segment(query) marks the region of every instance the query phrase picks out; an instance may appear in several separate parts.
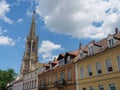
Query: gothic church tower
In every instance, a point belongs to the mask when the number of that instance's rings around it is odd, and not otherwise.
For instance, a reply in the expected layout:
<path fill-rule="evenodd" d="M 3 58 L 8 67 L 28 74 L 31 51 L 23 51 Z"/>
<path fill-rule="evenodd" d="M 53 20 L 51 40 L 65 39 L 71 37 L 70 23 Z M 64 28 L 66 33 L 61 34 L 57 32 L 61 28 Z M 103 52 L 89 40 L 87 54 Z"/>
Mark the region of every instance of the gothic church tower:
<path fill-rule="evenodd" d="M 36 36 L 35 20 L 35 12 L 34 10 L 32 17 L 32 21 L 30 31 L 28 36 L 26 40 L 26 44 L 25 51 L 23 56 L 22 63 L 21 67 L 20 74 L 24 74 L 29 72 L 37 68 L 36 67 L 36 66 L 38 62 L 38 36 Z"/>

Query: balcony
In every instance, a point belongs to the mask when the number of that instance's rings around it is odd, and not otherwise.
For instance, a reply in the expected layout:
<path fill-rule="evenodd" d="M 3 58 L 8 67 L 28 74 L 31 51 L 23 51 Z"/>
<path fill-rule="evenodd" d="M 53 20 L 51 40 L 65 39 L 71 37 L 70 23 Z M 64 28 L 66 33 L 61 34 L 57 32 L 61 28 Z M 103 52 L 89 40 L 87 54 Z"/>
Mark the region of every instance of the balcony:
<path fill-rule="evenodd" d="M 58 88 L 64 88 L 66 84 L 66 82 L 63 78 L 63 80 L 56 81 L 54 82 L 54 86 Z"/>
<path fill-rule="evenodd" d="M 39 90 L 47 90 L 47 85 L 45 84 L 40 86 L 39 85 Z"/>

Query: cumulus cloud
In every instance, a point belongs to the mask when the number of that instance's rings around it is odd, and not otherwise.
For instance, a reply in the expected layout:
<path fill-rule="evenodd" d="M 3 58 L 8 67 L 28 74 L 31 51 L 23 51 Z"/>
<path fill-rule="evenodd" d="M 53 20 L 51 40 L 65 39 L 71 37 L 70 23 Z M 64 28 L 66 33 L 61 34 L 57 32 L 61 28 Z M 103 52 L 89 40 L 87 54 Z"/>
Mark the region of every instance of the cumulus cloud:
<path fill-rule="evenodd" d="M 17 23 L 19 23 L 23 21 L 22 17 L 21 19 L 20 17 L 17 21 Z"/>
<path fill-rule="evenodd" d="M 10 10 L 9 6 L 11 5 L 7 4 L 5 0 L 0 0 L 0 19 L 2 19 L 6 22 L 10 24 L 12 24 L 14 22 L 6 16 L 6 13 L 10 11 Z"/>
<path fill-rule="evenodd" d="M 10 38 L 5 36 L 0 36 L 0 45 L 5 45 L 5 46 L 9 45 L 10 46 L 14 46 L 15 45 L 15 41 L 12 41 L 14 40 Z"/>
<path fill-rule="evenodd" d="M 15 45 L 15 41 L 13 39 L 6 36 L 3 36 L 3 33 L 7 32 L 7 30 L 2 30 L 1 25 L 0 27 L 0 45 L 10 46 L 14 46 Z"/>
<path fill-rule="evenodd" d="M 52 58 L 56 55 L 53 55 L 53 51 L 58 50 L 62 49 L 61 48 L 61 45 L 55 44 L 53 42 L 46 40 L 47 41 L 42 41 L 41 47 L 39 49 L 39 53 L 42 54 L 42 58 L 46 61 L 52 60 Z"/>
<path fill-rule="evenodd" d="M 120 24 L 119 26 L 120 20 L 120 0 L 85 0 L 87 1 L 81 0 L 37 0 L 38 5 L 36 6 L 36 10 L 38 14 L 42 17 L 45 23 L 45 25 L 49 30 L 53 32 L 62 33 L 73 36 L 73 37 L 82 38 L 86 38 L 99 39 L 105 37 L 109 34 L 114 32 L 114 30 L 113 29 L 117 27 L 120 28 Z"/>

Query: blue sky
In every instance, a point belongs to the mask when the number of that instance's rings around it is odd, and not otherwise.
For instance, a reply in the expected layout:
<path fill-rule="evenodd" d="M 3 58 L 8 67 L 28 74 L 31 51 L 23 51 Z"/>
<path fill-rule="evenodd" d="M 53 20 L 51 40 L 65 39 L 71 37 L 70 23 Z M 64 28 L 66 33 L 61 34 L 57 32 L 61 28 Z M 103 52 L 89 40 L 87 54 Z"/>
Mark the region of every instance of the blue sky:
<path fill-rule="evenodd" d="M 0 69 L 14 68 L 13 69 L 18 73 L 22 62 L 22 59 L 25 47 L 25 40 L 29 32 L 31 23 L 31 16 L 33 11 L 36 10 L 36 30 L 37 34 L 39 37 L 39 61 L 42 62 L 47 62 L 53 59 L 53 57 L 58 56 L 59 53 L 64 53 L 67 51 L 73 51 L 79 48 L 79 43 L 81 43 L 84 45 L 88 44 L 91 40 L 99 40 L 105 37 L 109 34 L 115 33 L 114 32 L 114 28 L 118 27 L 119 29 L 120 27 L 120 1 L 118 0 L 86 0 L 86 2 L 83 0 L 34 0 L 0 0 Z"/>

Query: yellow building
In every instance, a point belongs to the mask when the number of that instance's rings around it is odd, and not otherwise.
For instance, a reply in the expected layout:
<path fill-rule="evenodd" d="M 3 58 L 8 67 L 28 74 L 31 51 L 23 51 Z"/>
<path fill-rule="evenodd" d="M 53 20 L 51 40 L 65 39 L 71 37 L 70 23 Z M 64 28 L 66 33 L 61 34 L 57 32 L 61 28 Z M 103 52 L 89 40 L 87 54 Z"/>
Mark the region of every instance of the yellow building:
<path fill-rule="evenodd" d="M 44 72 L 40 73 L 39 72 L 38 79 L 39 90 L 76 90 L 75 72 L 75 68 L 74 59 L 76 56 L 77 55 L 78 55 L 79 50 L 75 50 L 74 52 L 66 52 L 65 56 L 64 54 L 60 54 L 57 59 L 56 59 L 51 62 L 48 62 L 50 63 L 44 65 L 45 69 L 46 68 Z"/>
<path fill-rule="evenodd" d="M 91 42 L 87 45 L 83 47 L 81 45 L 80 48 L 79 55 L 77 56 L 78 60 L 75 65 L 76 65 L 76 83 L 76 90 L 120 90 L 120 33 L 116 27 L 115 32 L 116 33 L 112 35 L 108 35 L 108 37 L 97 42 L 93 41 Z"/>

